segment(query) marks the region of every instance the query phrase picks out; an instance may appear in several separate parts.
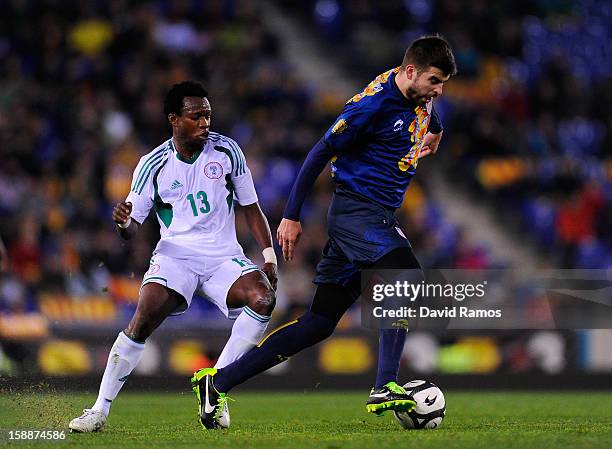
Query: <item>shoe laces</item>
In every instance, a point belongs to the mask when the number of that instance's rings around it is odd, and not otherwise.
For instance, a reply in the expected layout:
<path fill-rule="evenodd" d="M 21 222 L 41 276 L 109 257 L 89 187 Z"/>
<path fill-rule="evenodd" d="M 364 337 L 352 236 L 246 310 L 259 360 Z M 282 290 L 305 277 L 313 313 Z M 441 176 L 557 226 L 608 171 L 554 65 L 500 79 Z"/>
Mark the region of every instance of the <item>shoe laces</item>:
<path fill-rule="evenodd" d="M 405 394 L 406 392 L 404 388 L 393 381 L 386 383 L 385 385 L 389 390 L 395 393 L 401 394 Z"/>
<path fill-rule="evenodd" d="M 217 402 L 218 407 L 217 408 L 214 415 L 214 419 L 216 420 L 220 418 L 220 416 L 228 402 L 229 401 L 235 402 L 235 400 L 234 399 L 229 397 L 226 393 L 219 393 L 219 396 Z"/>
<path fill-rule="evenodd" d="M 96 410 L 92 409 L 83 409 L 83 413 L 81 417 L 82 418 L 92 415 L 95 415 L 99 413 L 101 413 Z"/>

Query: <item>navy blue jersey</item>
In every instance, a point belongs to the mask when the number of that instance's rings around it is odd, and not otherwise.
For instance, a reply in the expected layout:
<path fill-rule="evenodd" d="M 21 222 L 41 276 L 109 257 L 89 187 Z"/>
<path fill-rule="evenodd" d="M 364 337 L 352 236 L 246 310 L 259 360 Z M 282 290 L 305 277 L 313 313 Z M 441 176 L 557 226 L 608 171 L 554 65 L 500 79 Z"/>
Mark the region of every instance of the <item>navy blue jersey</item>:
<path fill-rule="evenodd" d="M 397 209 L 402 203 L 405 192 L 415 172 L 424 137 L 431 122 L 432 132 L 438 133 L 442 130 L 439 121 L 433 111 L 433 105 L 431 100 L 422 106 L 417 106 L 402 94 L 395 81 L 395 75 L 400 68 L 394 68 L 380 75 L 367 86 L 364 91 L 356 95 L 347 102 L 342 112 L 323 138 L 323 142 L 335 155 L 332 159 L 332 175 L 335 181 L 347 189 L 374 201 Z"/>

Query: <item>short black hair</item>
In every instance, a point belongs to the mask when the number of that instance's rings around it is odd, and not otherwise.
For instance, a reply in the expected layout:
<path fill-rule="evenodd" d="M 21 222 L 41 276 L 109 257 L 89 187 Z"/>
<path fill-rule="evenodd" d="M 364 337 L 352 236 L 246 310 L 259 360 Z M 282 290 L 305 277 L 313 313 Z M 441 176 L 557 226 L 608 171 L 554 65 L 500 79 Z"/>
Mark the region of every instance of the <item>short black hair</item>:
<path fill-rule="evenodd" d="M 183 101 L 185 97 L 199 97 L 208 98 L 208 91 L 198 82 L 194 81 L 185 81 L 173 85 L 166 95 L 164 102 L 164 113 L 167 117 L 171 112 L 181 116 L 181 110 L 183 106 Z"/>
<path fill-rule="evenodd" d="M 430 66 L 440 69 L 445 75 L 454 76 L 457 72 L 457 68 L 454 55 L 450 46 L 446 39 L 439 35 L 426 35 L 415 40 L 406 50 L 402 63 L 402 68 L 409 64 L 413 65 L 419 70 L 423 70 Z"/>

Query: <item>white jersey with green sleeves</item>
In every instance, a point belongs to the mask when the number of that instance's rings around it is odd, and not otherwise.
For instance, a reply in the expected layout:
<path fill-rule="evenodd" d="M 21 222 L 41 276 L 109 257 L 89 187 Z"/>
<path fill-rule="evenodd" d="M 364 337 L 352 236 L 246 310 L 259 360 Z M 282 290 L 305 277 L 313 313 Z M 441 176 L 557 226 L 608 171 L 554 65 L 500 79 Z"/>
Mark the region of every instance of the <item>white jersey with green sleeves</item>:
<path fill-rule="evenodd" d="M 258 201 L 251 174 L 240 146 L 232 139 L 212 131 L 203 149 L 190 160 L 184 160 L 176 150 L 173 140 L 168 140 L 141 158 L 134 172 L 131 189 L 125 200 L 133 204 L 131 218 L 142 224 L 153 207 L 159 221 L 161 237 L 155 252 L 178 258 L 237 254 L 243 252 L 236 238 L 235 224 L 234 199 L 241 205 L 253 204 Z"/>

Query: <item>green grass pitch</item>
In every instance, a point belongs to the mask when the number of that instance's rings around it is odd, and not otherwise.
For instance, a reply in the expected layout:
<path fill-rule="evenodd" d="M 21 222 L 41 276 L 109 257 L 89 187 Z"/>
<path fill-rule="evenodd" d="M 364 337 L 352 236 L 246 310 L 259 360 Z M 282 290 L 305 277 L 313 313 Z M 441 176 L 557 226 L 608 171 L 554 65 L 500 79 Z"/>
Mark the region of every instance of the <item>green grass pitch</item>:
<path fill-rule="evenodd" d="M 47 441 L 8 443 L 7 429 L 42 428 L 66 428 L 70 419 L 77 415 L 95 399 L 93 394 L 55 393 L 0 393 L 0 427 L 2 431 L 0 446 L 43 448 L 229 448 L 233 449 L 252 448 L 385 448 L 522 448 L 612 448 L 612 392 L 446 392 L 447 415 L 441 428 L 434 430 L 402 430 L 389 412 L 378 418 L 365 412 L 365 392 L 336 392 L 276 393 L 236 392 L 231 407 L 232 426 L 229 430 L 205 432 L 196 421 L 196 402 L 192 393 L 123 393 L 116 400 L 106 427 L 102 432 L 94 434 L 68 434 L 64 442 Z"/>

